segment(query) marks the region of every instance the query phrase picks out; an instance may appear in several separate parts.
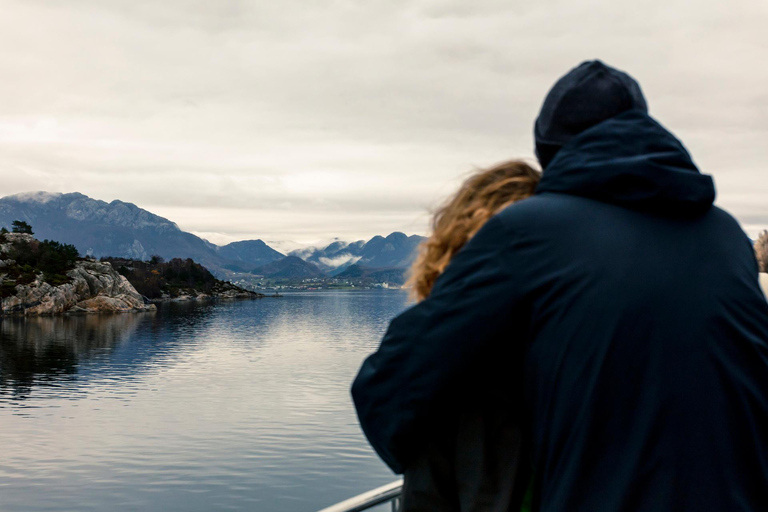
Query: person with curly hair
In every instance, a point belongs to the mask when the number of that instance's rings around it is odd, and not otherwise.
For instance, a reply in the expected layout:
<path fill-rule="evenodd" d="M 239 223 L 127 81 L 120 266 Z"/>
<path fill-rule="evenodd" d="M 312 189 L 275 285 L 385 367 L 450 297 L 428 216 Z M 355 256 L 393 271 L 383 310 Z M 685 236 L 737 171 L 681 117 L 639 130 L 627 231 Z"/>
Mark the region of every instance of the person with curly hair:
<path fill-rule="evenodd" d="M 402 512 L 518 512 L 529 481 L 530 464 L 520 416 L 514 414 L 516 408 L 502 409 L 495 407 L 497 397 L 483 395 L 483 399 L 457 398 L 457 413 L 417 455 L 404 474 Z M 521 160 L 511 160 L 474 173 L 465 180 L 457 192 L 434 213 L 431 235 L 421 246 L 406 285 L 415 301 L 421 302 L 429 296 L 436 280 L 445 270 L 451 260 L 490 218 L 508 206 L 532 196 L 540 179 L 540 172 Z"/>

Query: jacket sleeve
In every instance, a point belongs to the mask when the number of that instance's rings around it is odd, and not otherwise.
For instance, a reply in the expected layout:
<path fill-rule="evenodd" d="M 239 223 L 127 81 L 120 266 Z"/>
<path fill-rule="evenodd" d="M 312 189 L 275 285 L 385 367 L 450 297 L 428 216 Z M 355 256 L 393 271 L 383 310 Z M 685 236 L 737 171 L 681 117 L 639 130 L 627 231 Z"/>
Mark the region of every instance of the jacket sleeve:
<path fill-rule="evenodd" d="M 440 415 L 449 405 L 453 396 L 483 372 L 483 361 L 491 361 L 505 351 L 504 347 L 514 331 L 525 333 L 525 328 L 519 325 L 513 329 L 513 315 L 519 315 L 520 290 L 515 286 L 513 253 L 508 232 L 499 216 L 491 219 L 454 258 L 446 270 L 438 279 L 429 298 L 407 310 L 392 321 L 378 350 L 365 360 L 352 386 L 352 394 L 362 429 L 376 452 L 395 473 L 402 473 L 413 455 L 429 437 L 431 428 L 439 428 Z"/>

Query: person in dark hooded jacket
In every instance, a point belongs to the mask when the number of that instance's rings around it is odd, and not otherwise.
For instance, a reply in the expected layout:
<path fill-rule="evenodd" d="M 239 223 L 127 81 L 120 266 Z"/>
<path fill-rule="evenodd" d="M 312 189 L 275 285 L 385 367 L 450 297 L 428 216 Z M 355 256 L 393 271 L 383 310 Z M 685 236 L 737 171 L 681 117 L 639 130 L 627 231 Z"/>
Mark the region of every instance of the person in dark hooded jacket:
<path fill-rule="evenodd" d="M 681 143 L 649 115 L 639 86 L 631 77 L 598 61 L 588 61 L 566 74 L 549 92 L 536 123 L 537 155 L 545 170 L 534 197 L 512 205 L 495 215 L 454 258 L 435 283 L 429 298 L 394 318 L 377 352 L 366 359 L 351 389 L 360 423 L 372 446 L 393 471 L 400 474 L 453 414 L 459 396 L 493 397 L 500 407 L 521 415 L 530 432 L 534 474 L 534 511 L 768 511 L 768 304 L 758 285 L 757 266 L 751 244 L 734 218 L 713 204 L 715 192 L 711 178 L 700 173 Z"/>

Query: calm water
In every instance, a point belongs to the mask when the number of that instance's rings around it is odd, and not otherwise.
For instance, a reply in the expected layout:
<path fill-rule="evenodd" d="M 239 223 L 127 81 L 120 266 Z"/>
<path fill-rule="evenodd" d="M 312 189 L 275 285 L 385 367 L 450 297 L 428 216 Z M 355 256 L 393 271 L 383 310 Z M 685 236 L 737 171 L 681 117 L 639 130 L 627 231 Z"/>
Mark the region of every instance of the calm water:
<path fill-rule="evenodd" d="M 385 290 L 373 292 L 317 292 L 256 301 L 165 305 L 156 313 L 124 315 L 0 320 L 0 509 L 4 512 L 50 510 L 170 511 L 175 510 L 312 511 L 396 478 L 374 455 L 359 430 L 349 396 L 349 385 L 364 357 L 376 348 L 389 320 L 406 306 L 405 293 Z"/>

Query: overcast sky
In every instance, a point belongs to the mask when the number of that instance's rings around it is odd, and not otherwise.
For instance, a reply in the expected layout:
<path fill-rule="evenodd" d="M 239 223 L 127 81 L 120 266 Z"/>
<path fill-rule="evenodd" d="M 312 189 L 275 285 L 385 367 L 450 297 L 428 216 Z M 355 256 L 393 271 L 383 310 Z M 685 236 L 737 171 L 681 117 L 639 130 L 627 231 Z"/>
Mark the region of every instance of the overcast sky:
<path fill-rule="evenodd" d="M 651 114 L 682 138 L 702 170 L 715 176 L 719 205 L 733 212 L 751 235 L 768 226 L 768 1 L 762 0 L 511 1 L 489 0 L 198 0 L 0 0 L 0 196 L 28 191 L 81 192 L 98 199 L 127 201 L 177 222 L 181 228 L 219 243 L 251 238 L 305 242 L 332 237 L 359 239 L 392 232 L 425 233 L 428 212 L 473 168 L 513 157 L 532 157 L 532 123 L 548 89 L 557 78 L 583 60 L 597 57 L 636 76 L 647 95 Z"/>

